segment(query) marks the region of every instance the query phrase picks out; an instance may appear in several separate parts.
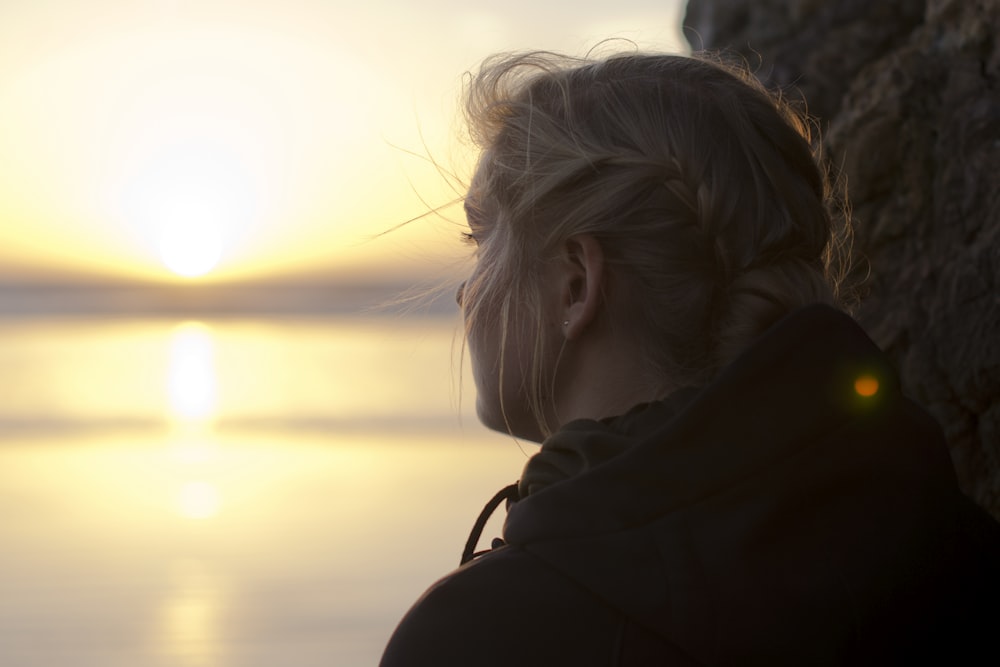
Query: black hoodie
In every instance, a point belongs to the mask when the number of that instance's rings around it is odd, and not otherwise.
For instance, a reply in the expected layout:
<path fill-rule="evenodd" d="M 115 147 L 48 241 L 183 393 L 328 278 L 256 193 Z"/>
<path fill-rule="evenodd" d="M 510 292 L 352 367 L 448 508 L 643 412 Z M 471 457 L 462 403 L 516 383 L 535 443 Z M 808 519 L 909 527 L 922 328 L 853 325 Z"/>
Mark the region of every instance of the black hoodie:
<path fill-rule="evenodd" d="M 548 439 L 526 467 L 504 527 L 504 545 L 464 565 L 434 585 L 404 617 L 383 655 L 383 665 L 755 665 L 976 664 L 984 649 L 994 653 L 980 664 L 997 664 L 1000 619 L 1000 526 L 960 493 L 940 428 L 926 413 L 901 395 L 897 379 L 880 351 L 850 318 L 826 306 L 813 306 L 783 319 L 704 390 L 687 389 L 609 420 L 572 422 Z"/>

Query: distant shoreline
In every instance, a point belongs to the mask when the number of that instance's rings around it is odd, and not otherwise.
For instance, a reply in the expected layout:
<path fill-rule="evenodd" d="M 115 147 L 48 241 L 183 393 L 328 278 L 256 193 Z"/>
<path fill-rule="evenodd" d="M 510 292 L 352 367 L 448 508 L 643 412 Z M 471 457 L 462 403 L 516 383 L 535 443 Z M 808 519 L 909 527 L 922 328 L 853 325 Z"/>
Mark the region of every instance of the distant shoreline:
<path fill-rule="evenodd" d="M 0 283 L 0 319 L 43 317 L 232 317 L 251 316 L 274 317 L 290 316 L 319 317 L 343 315 L 396 316 L 409 313 L 431 316 L 455 314 L 457 308 L 451 294 L 415 285 L 320 283 L 262 283 L 169 285 L 116 283 Z"/>

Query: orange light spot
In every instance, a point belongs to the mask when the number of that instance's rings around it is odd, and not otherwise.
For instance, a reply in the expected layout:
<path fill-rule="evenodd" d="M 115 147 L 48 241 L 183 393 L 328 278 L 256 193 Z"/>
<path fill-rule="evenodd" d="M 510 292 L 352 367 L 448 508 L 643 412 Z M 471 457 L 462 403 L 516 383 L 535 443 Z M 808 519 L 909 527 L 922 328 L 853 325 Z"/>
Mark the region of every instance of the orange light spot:
<path fill-rule="evenodd" d="M 869 375 L 864 375 L 859 377 L 855 380 L 854 387 L 857 394 L 863 397 L 873 397 L 878 391 L 879 387 L 879 383 L 877 379 Z"/>

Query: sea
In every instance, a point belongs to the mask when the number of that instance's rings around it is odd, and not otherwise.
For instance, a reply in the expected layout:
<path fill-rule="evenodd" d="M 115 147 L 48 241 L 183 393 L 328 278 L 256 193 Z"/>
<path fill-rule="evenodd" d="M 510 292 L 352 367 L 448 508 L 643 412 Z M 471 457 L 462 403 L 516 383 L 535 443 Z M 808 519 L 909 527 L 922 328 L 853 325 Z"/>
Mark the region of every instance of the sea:
<path fill-rule="evenodd" d="M 90 316 L 81 314 L 0 317 L 0 665 L 7 667 L 315 667 L 375 665 L 399 618 L 430 584 L 457 566 L 467 534 L 482 507 L 499 488 L 517 479 L 534 446 L 485 430 L 475 419 L 475 397 L 456 314 L 345 313 L 320 316 Z M 488 526 L 483 541 L 499 533 L 501 516 Z"/>

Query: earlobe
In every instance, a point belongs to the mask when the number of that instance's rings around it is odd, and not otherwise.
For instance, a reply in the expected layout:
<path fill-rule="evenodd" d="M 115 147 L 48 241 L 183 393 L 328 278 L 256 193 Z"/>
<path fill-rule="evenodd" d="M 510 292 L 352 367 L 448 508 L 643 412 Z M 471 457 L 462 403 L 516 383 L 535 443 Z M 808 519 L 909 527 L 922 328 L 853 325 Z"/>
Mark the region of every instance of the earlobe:
<path fill-rule="evenodd" d="M 563 332 L 567 340 L 578 338 L 590 327 L 598 314 L 602 298 L 602 286 L 604 265 L 602 248 L 596 238 L 589 234 L 578 234 L 566 240 L 565 249 L 568 262 L 563 287 L 564 323 Z"/>

